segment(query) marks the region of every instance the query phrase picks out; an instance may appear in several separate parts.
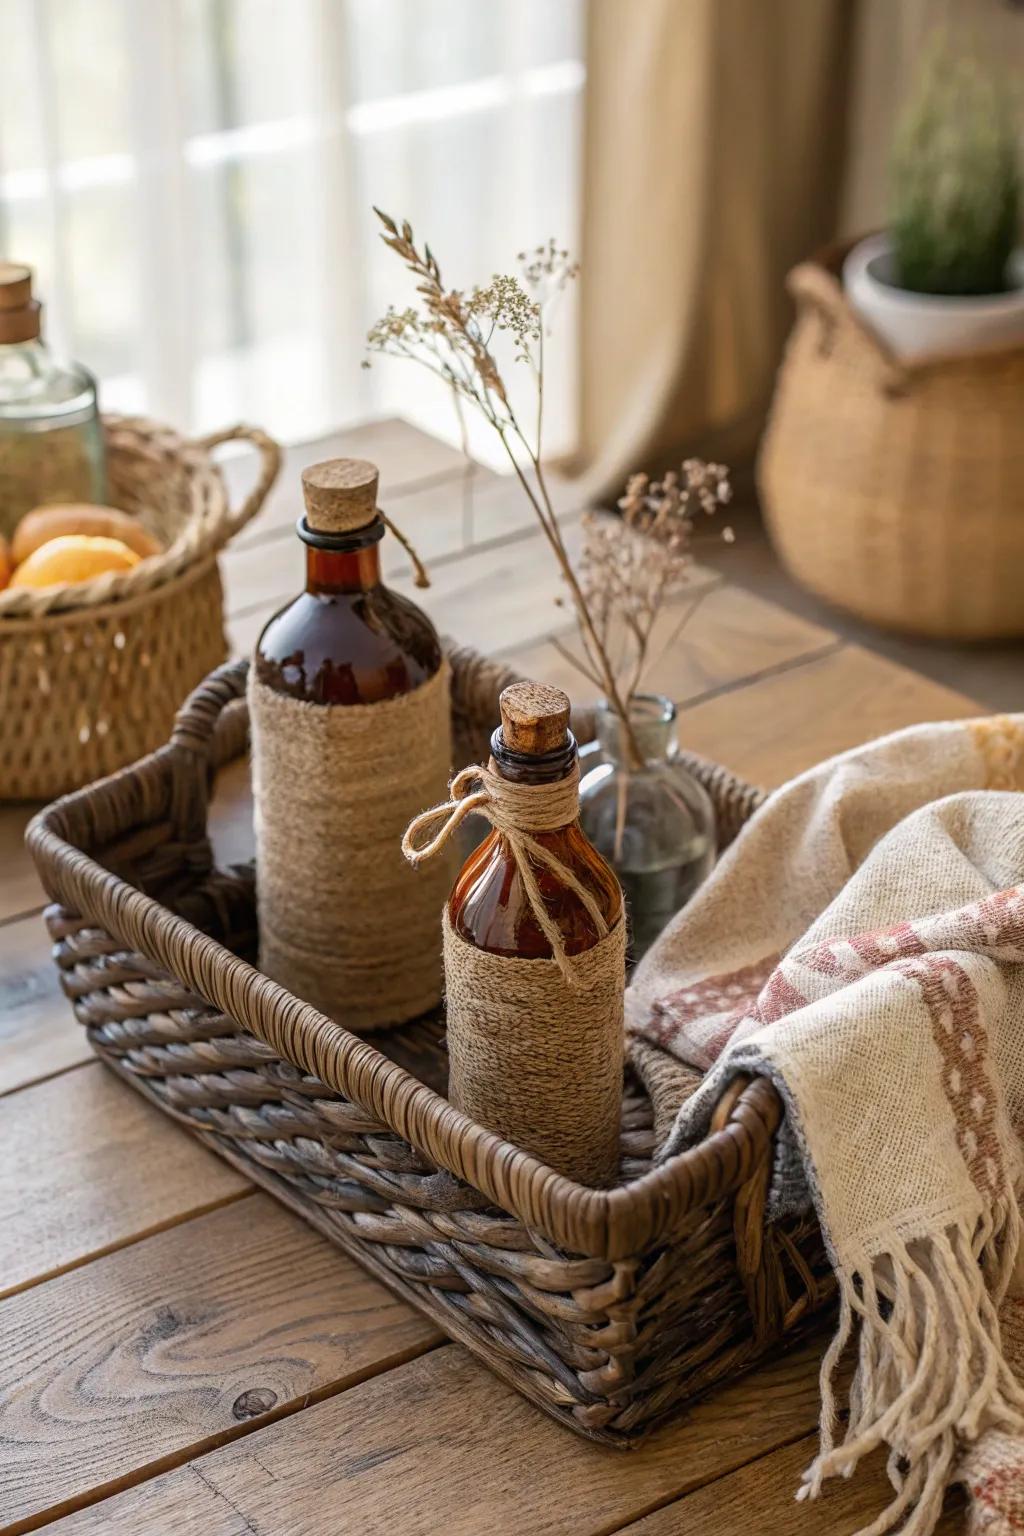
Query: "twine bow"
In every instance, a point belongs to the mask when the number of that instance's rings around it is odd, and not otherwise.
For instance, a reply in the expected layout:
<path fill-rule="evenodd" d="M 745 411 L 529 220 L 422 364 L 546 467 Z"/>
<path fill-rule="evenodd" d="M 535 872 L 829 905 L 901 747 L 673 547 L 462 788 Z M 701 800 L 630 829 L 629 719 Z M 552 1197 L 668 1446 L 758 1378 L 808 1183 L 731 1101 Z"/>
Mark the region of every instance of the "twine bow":
<path fill-rule="evenodd" d="M 467 816 L 481 814 L 505 840 L 516 865 L 530 908 L 551 948 L 552 955 L 566 981 L 575 988 L 582 985 L 558 927 L 549 914 L 538 883 L 535 866 L 547 868 L 580 900 L 603 939 L 610 930 L 597 901 L 560 857 L 540 843 L 533 833 L 558 830 L 576 819 L 578 812 L 578 764 L 570 775 L 556 783 L 541 785 L 516 784 L 499 775 L 492 758 L 486 767 L 475 765 L 460 771 L 450 783 L 450 800 L 422 813 L 411 822 L 402 839 L 402 852 L 414 867 L 441 852 Z"/>

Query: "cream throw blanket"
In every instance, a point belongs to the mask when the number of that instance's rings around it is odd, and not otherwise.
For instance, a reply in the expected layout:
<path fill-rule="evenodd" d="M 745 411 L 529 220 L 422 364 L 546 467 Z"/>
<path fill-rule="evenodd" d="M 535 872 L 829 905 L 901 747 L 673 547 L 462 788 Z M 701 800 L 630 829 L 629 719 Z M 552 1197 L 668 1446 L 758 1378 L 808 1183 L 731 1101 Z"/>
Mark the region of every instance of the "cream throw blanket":
<path fill-rule="evenodd" d="M 970 1488 L 972 1529 L 994 1536 L 1024 1531 L 1024 1391 L 1013 1368 L 1024 1372 L 1024 1266 L 1018 1266 L 1024 1123 L 1024 793 L 1024 722 L 1018 717 L 911 728 L 822 764 L 778 791 L 760 809 L 699 894 L 646 956 L 627 995 L 627 1019 L 646 1067 L 663 1051 L 707 1073 L 669 1131 L 663 1157 L 700 1138 L 727 1080 L 739 1070 L 767 1075 L 779 1088 L 787 1109 L 771 1197 L 775 1215 L 815 1205 L 839 1282 L 840 1323 L 822 1364 L 821 1452 L 806 1474 L 801 1495 L 817 1496 L 826 1477 L 850 1474 L 864 1455 L 886 1445 L 894 1497 L 869 1531 L 932 1532 L 950 1480 Z M 840 1421 L 834 1376 L 847 1344 L 857 1346 L 846 1427 Z"/>

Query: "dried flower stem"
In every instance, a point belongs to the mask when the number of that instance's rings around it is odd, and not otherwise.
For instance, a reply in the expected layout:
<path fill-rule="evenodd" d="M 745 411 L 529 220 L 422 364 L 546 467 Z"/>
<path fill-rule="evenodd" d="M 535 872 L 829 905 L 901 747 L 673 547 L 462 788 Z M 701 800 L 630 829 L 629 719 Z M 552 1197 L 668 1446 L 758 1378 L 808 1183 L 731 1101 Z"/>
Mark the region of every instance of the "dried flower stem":
<path fill-rule="evenodd" d="M 422 309 L 389 310 L 368 335 L 368 347 L 385 355 L 405 357 L 422 365 L 449 385 L 458 400 L 472 402 L 497 433 L 511 465 L 532 506 L 570 592 L 587 663 L 586 673 L 604 690 L 611 708 L 621 720 L 630 756 L 638 767 L 643 760 L 622 691 L 567 551 L 549 493 L 541 462 L 544 392 L 543 304 L 526 293 L 515 278 L 496 276 L 489 285 L 466 294 L 445 288 L 438 264 L 428 245 L 418 250 L 408 221 L 399 225 L 379 209 L 375 210 L 385 229 L 381 239 L 402 258 L 416 280 Z M 532 368 L 537 392 L 537 419 L 534 443 L 522 431 L 490 344 L 495 332 L 507 332 L 516 345 L 516 360 Z M 522 257 L 524 279 L 535 288 L 546 282 L 553 295 L 576 273 L 566 254 L 550 242 L 529 259 Z M 533 472 L 532 484 L 523 460 Z"/>

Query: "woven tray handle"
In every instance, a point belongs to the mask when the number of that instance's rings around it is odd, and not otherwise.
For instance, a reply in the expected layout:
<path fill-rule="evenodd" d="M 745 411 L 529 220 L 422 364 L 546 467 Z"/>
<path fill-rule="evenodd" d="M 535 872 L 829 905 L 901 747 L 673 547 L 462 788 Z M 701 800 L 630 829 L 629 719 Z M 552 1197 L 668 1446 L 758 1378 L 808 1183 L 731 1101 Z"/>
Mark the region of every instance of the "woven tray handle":
<path fill-rule="evenodd" d="M 243 442 L 255 447 L 259 456 L 259 470 L 255 485 L 237 508 L 229 507 L 216 532 L 212 548 L 219 548 L 227 542 L 251 520 L 261 508 L 279 473 L 282 457 L 281 447 L 261 429 L 243 424 L 236 425 L 193 440 L 193 446 L 211 454 L 219 447 L 231 442 Z"/>
<path fill-rule="evenodd" d="M 241 753 L 245 746 L 248 724 L 244 702 L 249 664 L 248 659 L 242 658 L 224 664 L 211 673 L 188 697 L 177 713 L 170 743 L 172 748 L 201 757 L 215 767 Z"/>

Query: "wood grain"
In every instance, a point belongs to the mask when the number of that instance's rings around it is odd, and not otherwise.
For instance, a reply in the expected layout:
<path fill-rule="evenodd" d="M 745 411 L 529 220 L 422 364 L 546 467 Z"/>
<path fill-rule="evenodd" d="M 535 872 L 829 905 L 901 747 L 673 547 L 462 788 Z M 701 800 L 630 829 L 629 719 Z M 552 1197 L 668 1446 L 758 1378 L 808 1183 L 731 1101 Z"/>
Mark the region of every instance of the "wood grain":
<path fill-rule="evenodd" d="M 713 1532 L 715 1536 L 750 1536 L 759 1529 L 756 1522 L 770 1510 L 770 1536 L 815 1536 L 824 1531 L 830 1536 L 851 1536 L 870 1525 L 893 1496 L 880 1456 L 860 1468 L 851 1480 L 833 1479 L 817 1502 L 797 1502 L 795 1496 L 803 1472 L 817 1453 L 817 1436 L 810 1436 L 782 1448 L 620 1530 L 618 1536 L 680 1536 L 684 1532 Z M 963 1499 L 956 1491 L 947 1499 L 947 1508 L 936 1530 L 936 1536 L 959 1536 L 964 1526 Z"/>
<path fill-rule="evenodd" d="M 37 807 L 33 804 L 16 803 L 0 808 L 0 922 L 39 909 L 45 900 L 45 895 L 31 859 L 24 845 L 24 834 L 27 824 Z"/>
<path fill-rule="evenodd" d="M 718 581 L 711 572 L 698 572 L 691 590 L 668 603 L 655 626 L 642 686 L 645 691 L 664 693 L 679 704 L 821 652 L 836 643 L 828 631 Z M 580 702 L 590 702 L 597 692 L 550 639 L 536 645 L 511 651 L 508 660 L 530 677 L 559 686 Z M 568 628 L 558 637 L 578 654 L 574 631 Z"/>
<path fill-rule="evenodd" d="M 152 1237 L 0 1303 L 0 1521 L 13 1531 L 95 1499 L 105 1490 L 246 1433 L 266 1421 L 406 1360 L 442 1341 L 439 1332 L 281 1206 L 260 1194 Z"/>
<path fill-rule="evenodd" d="M 974 702 L 857 646 L 847 646 L 831 655 L 760 680 L 683 712 L 679 722 L 680 742 L 694 751 L 715 758 L 740 775 L 771 788 L 829 756 L 910 724 L 972 716 L 981 712 Z"/>
<path fill-rule="evenodd" d="M 62 995 L 41 915 L 36 914 L 0 926 L 0 1095 L 46 1076 L 50 1076 L 92 1056 L 83 1029 L 74 1019 L 70 1005 Z"/>
<path fill-rule="evenodd" d="M 216 1491 L 205 1482 L 198 1467 L 185 1465 L 152 1481 L 142 1484 L 127 1495 L 112 1498 L 45 1526 L 52 1536 L 134 1536 L 253 1536 L 253 1526 Z M 349 1536 L 339 1519 L 336 1528 L 339 1536 Z M 328 1536 L 322 1525 L 317 1536 Z"/>
<path fill-rule="evenodd" d="M 0 1184 L 0 1297 L 93 1256 L 240 1195 L 251 1187 L 241 1176 L 94 1061 L 11 1095 L 3 1101 L 4 1176 Z"/>
<path fill-rule="evenodd" d="M 454 1345 L 445 1347 L 189 1464 L 244 1520 L 251 1536 L 321 1536 L 330 1527 L 367 1536 L 480 1536 L 487 1532 L 532 1536 L 590 1536 L 615 1530 L 641 1512 L 722 1475 L 786 1440 L 807 1433 L 817 1418 L 817 1348 L 808 1346 L 697 1404 L 687 1418 L 628 1455 L 574 1439 L 507 1389 Z M 130 1490 L 101 1507 L 109 1524 L 91 1526 L 79 1517 L 57 1527 L 62 1536 L 94 1530 L 142 1530 L 141 1490 Z M 206 1536 L 199 1517 L 181 1530 Z"/>
<path fill-rule="evenodd" d="M 385 418 L 288 447 L 276 485 L 256 519 L 234 540 L 232 548 L 242 548 L 274 538 L 279 533 L 291 533 L 302 508 L 300 477 L 302 468 L 328 458 L 349 457 L 369 459 L 381 469 L 380 497 L 385 507 L 428 481 L 462 478 L 467 464 L 462 452 L 399 418 Z M 247 451 L 224 458 L 220 463 L 234 501 L 239 499 L 249 486 L 254 472 L 255 451 Z M 473 465 L 473 477 L 480 485 L 495 477 L 483 466 Z"/>
<path fill-rule="evenodd" d="M 430 569 L 431 587 L 423 590 L 414 586 L 408 556 L 395 539 L 385 538 L 381 545 L 381 571 L 387 584 L 411 597 L 433 617 L 440 631 L 493 650 L 541 636 L 566 622 L 553 601 L 561 589 L 557 568 L 518 483 L 496 477 L 472 487 L 467 499 L 458 481 L 439 481 L 401 499 L 395 518 Z M 304 547 L 296 537 L 272 545 L 231 549 L 222 561 L 232 653 L 241 654 L 251 649 L 267 618 L 303 587 L 305 564 Z M 504 596 L 514 610 L 529 594 L 529 583 L 539 570 L 545 576 L 547 597 L 530 609 L 540 620 L 526 632 L 519 626 L 506 633 L 499 620 L 487 646 L 464 631 L 468 612 L 486 620 L 495 588 L 518 580 L 518 587 Z M 463 590 L 458 574 L 465 571 L 471 586 L 480 585 L 482 599 L 479 609 L 453 604 L 452 594 Z M 579 511 L 563 492 L 562 524 L 571 528 L 578 522 Z"/>

